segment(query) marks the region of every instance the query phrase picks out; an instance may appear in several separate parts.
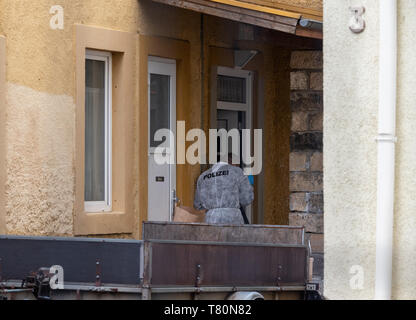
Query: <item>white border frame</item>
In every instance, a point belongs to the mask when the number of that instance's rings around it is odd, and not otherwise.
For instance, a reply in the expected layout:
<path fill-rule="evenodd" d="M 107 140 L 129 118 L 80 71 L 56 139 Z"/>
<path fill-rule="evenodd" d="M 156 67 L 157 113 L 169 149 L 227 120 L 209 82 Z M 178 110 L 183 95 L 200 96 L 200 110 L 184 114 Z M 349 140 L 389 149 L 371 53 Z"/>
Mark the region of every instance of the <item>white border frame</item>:
<path fill-rule="evenodd" d="M 85 60 L 90 60 L 105 61 L 105 137 L 105 201 L 84 201 L 84 208 L 86 212 L 94 213 L 103 212 L 112 212 L 112 53 L 103 51 L 91 50 L 86 50 Z"/>
<path fill-rule="evenodd" d="M 177 75 L 177 65 L 176 60 L 152 56 L 148 56 L 148 109 L 150 105 L 150 73 L 170 76 L 170 107 L 169 109 L 170 129 L 173 133 L 175 138 L 172 151 L 172 146 L 169 146 L 170 150 L 174 154 L 176 163 L 176 119 Z M 170 221 L 173 221 L 174 205 L 173 201 L 176 196 L 176 165 L 171 163 L 169 170 L 169 180 L 170 178 L 169 187 L 170 192 L 169 207 L 169 217 Z M 154 155 L 156 148 L 150 146 L 150 112 L 148 112 L 148 157 Z"/>

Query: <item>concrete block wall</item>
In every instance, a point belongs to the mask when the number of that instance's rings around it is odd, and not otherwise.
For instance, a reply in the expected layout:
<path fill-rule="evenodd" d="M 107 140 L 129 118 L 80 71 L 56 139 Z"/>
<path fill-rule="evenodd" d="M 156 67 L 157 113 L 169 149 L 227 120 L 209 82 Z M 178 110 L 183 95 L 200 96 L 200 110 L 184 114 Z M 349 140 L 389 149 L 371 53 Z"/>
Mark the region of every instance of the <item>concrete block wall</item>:
<path fill-rule="evenodd" d="M 314 276 L 323 278 L 323 256 L 324 208 L 323 185 L 323 60 L 321 51 L 293 51 L 291 58 L 291 104 L 292 114 L 291 137 L 290 172 L 290 225 L 305 226 L 307 234 L 307 239 L 311 239 L 312 248 L 315 260 Z"/>

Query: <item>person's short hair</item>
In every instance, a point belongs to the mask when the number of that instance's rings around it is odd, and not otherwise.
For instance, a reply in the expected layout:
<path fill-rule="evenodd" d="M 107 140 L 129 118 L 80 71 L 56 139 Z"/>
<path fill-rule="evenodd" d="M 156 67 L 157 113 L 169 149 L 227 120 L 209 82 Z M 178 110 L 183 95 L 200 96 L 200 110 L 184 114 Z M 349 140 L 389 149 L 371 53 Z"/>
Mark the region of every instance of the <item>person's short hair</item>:
<path fill-rule="evenodd" d="M 227 154 L 227 160 L 229 164 L 238 164 L 239 160 L 238 162 L 238 157 L 234 154 L 230 152 L 230 153 Z M 217 153 L 217 162 L 219 162 L 221 161 L 221 157 L 224 155 L 220 153 Z"/>

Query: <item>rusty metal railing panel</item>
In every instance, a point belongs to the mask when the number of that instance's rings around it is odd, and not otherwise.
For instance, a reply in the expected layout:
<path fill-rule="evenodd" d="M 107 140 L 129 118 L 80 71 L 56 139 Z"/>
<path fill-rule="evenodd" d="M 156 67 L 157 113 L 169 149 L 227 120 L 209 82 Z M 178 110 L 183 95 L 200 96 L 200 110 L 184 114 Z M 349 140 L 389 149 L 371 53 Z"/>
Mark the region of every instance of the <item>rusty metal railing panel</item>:
<path fill-rule="evenodd" d="M 303 246 L 297 246 L 283 245 L 279 246 L 256 244 L 258 245 L 240 243 L 240 244 L 211 243 L 155 241 L 151 241 L 152 252 L 151 261 L 151 286 L 248 286 L 273 286 L 304 285 L 306 280 L 306 270 L 307 248 Z"/>
<path fill-rule="evenodd" d="M 172 223 L 168 222 L 145 222 L 143 225 L 143 240 L 167 240 L 190 241 L 204 241 L 227 242 L 265 243 L 299 245 L 304 244 L 304 228 L 300 227 L 278 226 L 249 225 L 237 226 L 232 226 L 226 225 L 222 226 L 203 224 Z"/>

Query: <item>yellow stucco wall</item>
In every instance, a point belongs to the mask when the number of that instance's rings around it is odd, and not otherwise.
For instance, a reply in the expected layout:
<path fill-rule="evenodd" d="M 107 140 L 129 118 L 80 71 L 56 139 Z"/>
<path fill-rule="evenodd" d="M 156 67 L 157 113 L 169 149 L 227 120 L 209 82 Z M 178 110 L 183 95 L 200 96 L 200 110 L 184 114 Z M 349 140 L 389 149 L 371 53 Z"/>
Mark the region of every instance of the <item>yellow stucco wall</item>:
<path fill-rule="evenodd" d="M 49 23 L 52 16 L 48 11 L 57 2 L 45 0 L 33 1 L 0 1 L 3 32 L 7 39 L 7 71 L 6 102 L 7 118 L 6 122 L 7 144 L 6 217 L 7 233 L 46 235 L 73 235 L 74 188 L 75 70 L 74 24 L 79 23 L 132 32 L 137 30 L 138 5 L 136 0 L 120 1 L 113 0 L 63 1 L 59 3 L 64 9 L 64 30 L 52 30 Z"/>
<path fill-rule="evenodd" d="M 6 115 L 5 108 L 5 95 L 6 55 L 6 39 L 0 33 L 0 234 L 4 234 L 6 232 L 5 219 L 5 191 L 4 189 L 6 177 L 5 166 L 6 168 L 6 158 L 5 153 L 6 149 L 5 122 Z"/>
<path fill-rule="evenodd" d="M 325 295 L 330 299 L 370 299 L 374 298 L 377 170 L 377 146 L 375 140 L 378 128 L 378 88 L 379 0 L 360 1 L 326 0 L 324 4 L 324 94 L 325 98 L 324 133 L 325 256 Z M 393 299 L 415 299 L 416 259 L 414 255 L 416 240 L 413 234 L 416 228 L 415 201 L 416 183 L 414 177 L 416 154 L 413 130 L 416 119 L 414 87 L 416 83 L 413 75 L 416 64 L 414 53 L 416 24 L 415 20 L 416 4 L 410 0 L 399 1 L 398 79 L 396 179 L 394 231 Z M 364 32 L 358 35 L 350 32 L 348 26 L 350 5 L 365 5 L 366 11 L 365 18 L 367 27 Z M 364 282 L 362 288 L 356 285 L 360 274 L 355 266 L 361 268 Z"/>

